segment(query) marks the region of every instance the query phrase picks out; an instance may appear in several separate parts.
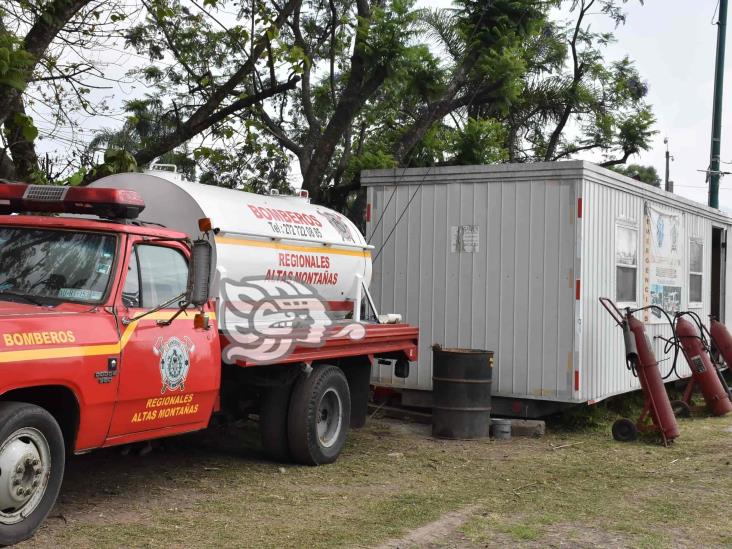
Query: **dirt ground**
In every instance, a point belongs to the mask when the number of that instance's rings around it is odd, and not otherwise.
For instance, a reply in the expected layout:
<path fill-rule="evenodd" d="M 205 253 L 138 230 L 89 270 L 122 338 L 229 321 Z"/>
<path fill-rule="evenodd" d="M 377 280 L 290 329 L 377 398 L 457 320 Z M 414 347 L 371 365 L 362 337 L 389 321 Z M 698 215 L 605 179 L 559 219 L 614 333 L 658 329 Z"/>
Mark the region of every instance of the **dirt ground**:
<path fill-rule="evenodd" d="M 425 548 L 538 547 L 732 547 L 730 492 L 732 477 L 732 417 L 682 420 L 680 439 L 669 449 L 647 441 L 628 444 L 614 443 L 606 429 L 588 432 L 549 432 L 545 438 L 507 441 L 450 442 L 430 439 L 429 427 L 384 419 L 371 419 L 366 428 L 351 433 L 345 453 L 335 465 L 315 468 L 276 464 L 264 461 L 258 446 L 256 426 L 250 423 L 167 440 L 146 456 L 110 449 L 75 458 L 69 463 L 59 502 L 37 535 L 21 547 L 332 547 Z"/>

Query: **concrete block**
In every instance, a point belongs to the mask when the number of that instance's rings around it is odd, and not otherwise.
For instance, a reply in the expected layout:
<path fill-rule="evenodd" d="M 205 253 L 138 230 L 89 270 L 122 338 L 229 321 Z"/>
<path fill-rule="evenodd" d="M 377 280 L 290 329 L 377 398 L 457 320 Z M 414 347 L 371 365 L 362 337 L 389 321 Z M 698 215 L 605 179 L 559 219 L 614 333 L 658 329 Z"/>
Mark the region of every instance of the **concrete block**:
<path fill-rule="evenodd" d="M 537 438 L 542 437 L 545 433 L 545 422 L 540 420 L 526 420 L 514 419 L 512 422 L 512 437 L 526 437 Z"/>

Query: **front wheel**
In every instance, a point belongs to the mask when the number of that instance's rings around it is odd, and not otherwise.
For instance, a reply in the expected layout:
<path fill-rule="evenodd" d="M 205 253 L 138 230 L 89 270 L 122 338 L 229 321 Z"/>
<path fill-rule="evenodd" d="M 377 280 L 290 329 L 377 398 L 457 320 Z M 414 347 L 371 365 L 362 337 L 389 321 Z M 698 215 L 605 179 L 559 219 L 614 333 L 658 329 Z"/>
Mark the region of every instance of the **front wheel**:
<path fill-rule="evenodd" d="M 57 422 L 46 410 L 34 405 L 15 402 L 0 402 L 0 545 L 12 545 L 28 538 L 34 534 L 53 507 L 59 492 L 64 471 L 65 455 L 63 436 Z"/>
<path fill-rule="evenodd" d="M 303 374 L 296 383 L 291 397 L 288 418 L 288 437 L 291 455 L 299 464 L 316 465 L 331 463 L 337 459 L 345 444 L 347 432 L 350 425 L 351 406 L 349 386 L 346 378 L 340 368 L 330 365 L 317 365 L 308 376 Z"/>

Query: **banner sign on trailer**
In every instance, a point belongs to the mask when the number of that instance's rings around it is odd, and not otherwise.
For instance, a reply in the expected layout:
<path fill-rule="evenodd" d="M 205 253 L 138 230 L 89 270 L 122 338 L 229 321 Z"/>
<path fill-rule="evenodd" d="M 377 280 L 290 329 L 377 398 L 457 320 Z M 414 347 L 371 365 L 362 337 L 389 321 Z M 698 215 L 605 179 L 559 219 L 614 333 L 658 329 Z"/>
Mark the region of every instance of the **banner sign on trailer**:
<path fill-rule="evenodd" d="M 646 202 L 644 209 L 644 267 L 643 271 L 644 287 L 644 305 L 655 305 L 669 312 L 678 312 L 681 307 L 681 292 L 683 284 L 682 255 L 682 220 L 680 214 L 667 212 Z M 647 310 L 644 316 L 646 322 L 655 323 L 667 322 L 665 317 L 659 310 Z"/>

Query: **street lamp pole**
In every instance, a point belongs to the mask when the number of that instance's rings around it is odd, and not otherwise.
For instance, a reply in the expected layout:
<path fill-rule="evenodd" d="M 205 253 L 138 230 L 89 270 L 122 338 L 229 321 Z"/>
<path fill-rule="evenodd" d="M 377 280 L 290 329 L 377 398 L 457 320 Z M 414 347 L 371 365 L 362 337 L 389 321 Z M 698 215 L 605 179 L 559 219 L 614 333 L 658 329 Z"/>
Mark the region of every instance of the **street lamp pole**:
<path fill-rule="evenodd" d="M 666 145 L 665 158 L 665 190 L 668 192 L 673 193 L 673 183 L 670 179 L 670 160 L 673 160 L 673 158 L 670 154 L 668 144 L 668 138 L 664 138 L 664 144 Z"/>

